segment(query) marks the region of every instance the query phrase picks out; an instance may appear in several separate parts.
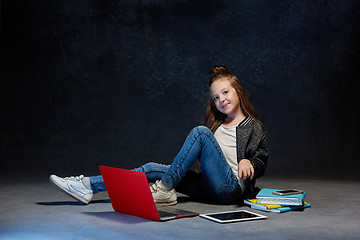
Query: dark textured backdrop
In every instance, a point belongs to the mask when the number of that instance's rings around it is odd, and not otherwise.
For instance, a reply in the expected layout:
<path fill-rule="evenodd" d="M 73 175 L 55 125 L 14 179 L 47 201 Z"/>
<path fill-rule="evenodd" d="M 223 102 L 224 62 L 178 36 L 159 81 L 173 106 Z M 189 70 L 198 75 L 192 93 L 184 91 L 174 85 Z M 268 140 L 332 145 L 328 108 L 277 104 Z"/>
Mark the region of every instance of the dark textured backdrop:
<path fill-rule="evenodd" d="M 206 103 L 208 72 L 215 64 L 225 64 L 242 82 L 268 131 L 271 153 L 267 174 L 313 175 L 336 177 L 355 177 L 359 175 L 359 67 L 359 0 L 315 1 L 306 0 L 240 1 L 108 1 L 94 0 L 72 1 L 1 1 L 1 110 L 0 169 L 4 173 L 51 174 L 97 174 L 99 164 L 130 168 L 152 160 L 169 164 L 181 146 L 188 132 L 201 121 Z"/>

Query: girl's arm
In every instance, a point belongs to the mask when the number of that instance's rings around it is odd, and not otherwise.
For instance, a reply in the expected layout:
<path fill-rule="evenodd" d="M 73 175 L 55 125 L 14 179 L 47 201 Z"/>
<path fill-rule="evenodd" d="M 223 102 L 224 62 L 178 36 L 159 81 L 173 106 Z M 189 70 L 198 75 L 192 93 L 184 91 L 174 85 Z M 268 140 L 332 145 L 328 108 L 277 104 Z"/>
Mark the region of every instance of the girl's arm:
<path fill-rule="evenodd" d="M 249 159 L 254 169 L 254 176 L 252 177 L 258 178 L 262 176 L 265 172 L 266 167 L 267 163 L 268 155 L 268 147 L 266 138 L 266 134 L 265 132 L 254 154 Z"/>

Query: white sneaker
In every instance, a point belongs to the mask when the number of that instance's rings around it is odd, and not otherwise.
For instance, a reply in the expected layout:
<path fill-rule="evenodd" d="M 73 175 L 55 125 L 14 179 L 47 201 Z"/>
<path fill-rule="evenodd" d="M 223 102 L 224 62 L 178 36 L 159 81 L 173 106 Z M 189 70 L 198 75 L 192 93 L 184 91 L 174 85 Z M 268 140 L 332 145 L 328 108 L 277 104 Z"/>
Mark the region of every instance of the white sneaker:
<path fill-rule="evenodd" d="M 62 178 L 55 175 L 51 175 L 50 178 L 50 182 L 72 197 L 83 203 L 88 204 L 91 200 L 93 196 L 93 193 L 91 189 L 86 188 L 82 180 L 85 177 L 82 175 L 75 177 L 70 177 Z"/>
<path fill-rule="evenodd" d="M 159 180 L 158 180 L 150 187 L 155 204 L 164 206 L 168 206 L 177 204 L 177 197 L 175 189 L 170 189 L 172 190 L 167 191 L 162 188 Z"/>

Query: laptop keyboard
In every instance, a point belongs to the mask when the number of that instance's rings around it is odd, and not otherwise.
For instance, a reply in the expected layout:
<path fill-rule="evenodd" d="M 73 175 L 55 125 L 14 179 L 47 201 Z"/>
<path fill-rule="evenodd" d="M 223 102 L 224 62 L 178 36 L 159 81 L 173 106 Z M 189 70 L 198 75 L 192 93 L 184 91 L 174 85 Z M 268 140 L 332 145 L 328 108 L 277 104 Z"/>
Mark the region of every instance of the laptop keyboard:
<path fill-rule="evenodd" d="M 170 217 L 177 216 L 177 214 L 167 212 L 163 211 L 158 211 L 160 218 L 165 217 Z"/>

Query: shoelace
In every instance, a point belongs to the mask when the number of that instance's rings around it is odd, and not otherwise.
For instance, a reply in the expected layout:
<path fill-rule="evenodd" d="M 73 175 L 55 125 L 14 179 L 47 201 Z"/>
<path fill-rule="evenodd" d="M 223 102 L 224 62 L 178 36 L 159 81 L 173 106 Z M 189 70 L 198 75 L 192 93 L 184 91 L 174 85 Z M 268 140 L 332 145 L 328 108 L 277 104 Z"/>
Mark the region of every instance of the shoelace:
<path fill-rule="evenodd" d="M 156 192 L 161 189 L 159 185 L 158 186 L 159 182 L 160 181 L 156 181 L 153 185 L 152 184 L 150 188 L 152 192 Z"/>
<path fill-rule="evenodd" d="M 84 175 L 79 175 L 81 176 L 79 176 L 73 177 L 75 176 L 68 177 L 63 178 L 66 180 L 71 180 L 82 181 L 82 180 L 84 177 Z"/>

